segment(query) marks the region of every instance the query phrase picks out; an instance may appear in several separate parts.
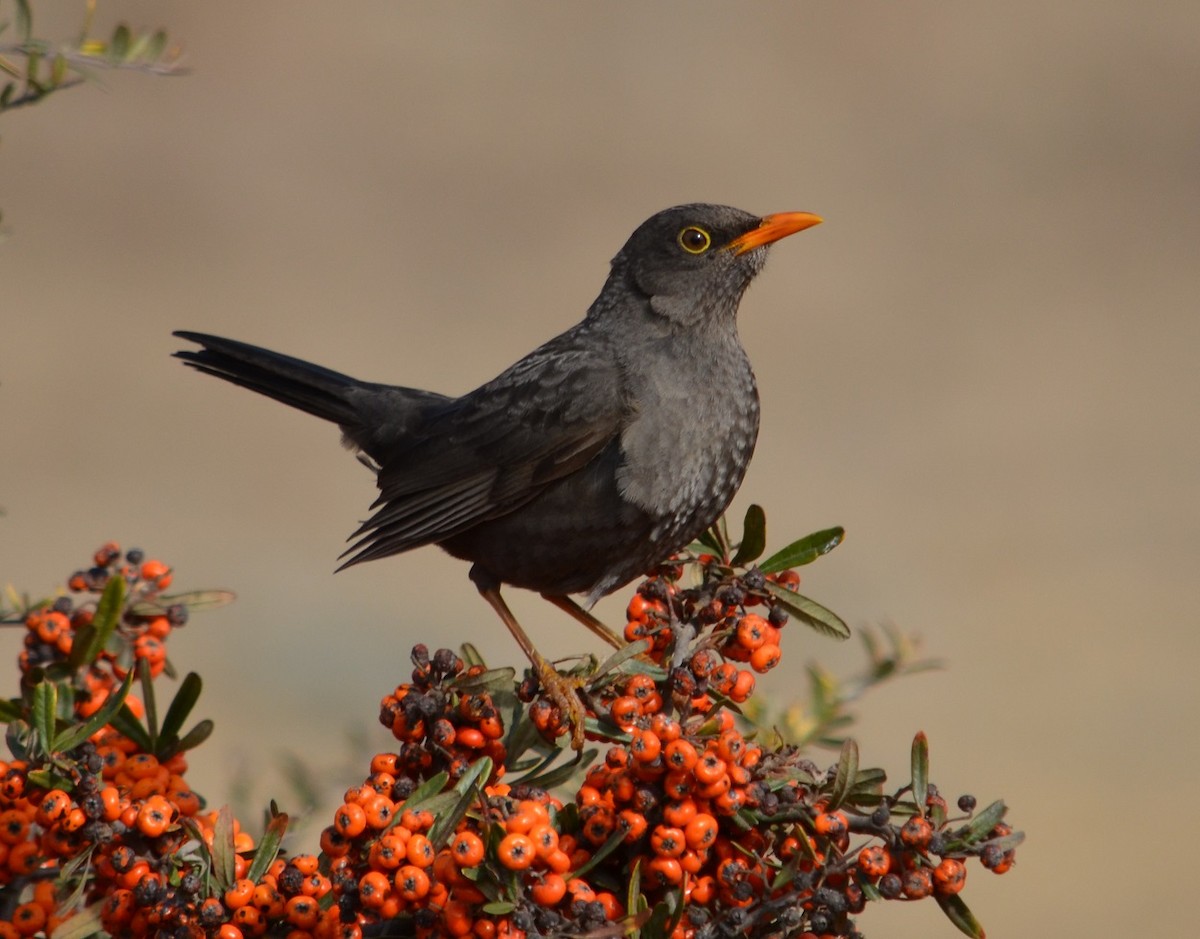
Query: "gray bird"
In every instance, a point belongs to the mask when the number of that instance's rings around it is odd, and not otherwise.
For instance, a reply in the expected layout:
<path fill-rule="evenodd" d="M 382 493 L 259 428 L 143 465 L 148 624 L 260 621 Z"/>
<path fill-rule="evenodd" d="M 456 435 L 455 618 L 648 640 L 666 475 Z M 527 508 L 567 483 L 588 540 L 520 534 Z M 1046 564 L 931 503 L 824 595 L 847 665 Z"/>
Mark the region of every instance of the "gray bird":
<path fill-rule="evenodd" d="M 647 571 L 695 538 L 725 510 L 743 480 L 760 427 L 756 380 L 737 333 L 736 315 L 744 290 L 763 267 L 771 243 L 822 221 L 814 214 L 795 212 L 758 216 L 730 207 L 694 203 L 660 211 L 638 227 L 612 262 L 608 279 L 583 321 L 536 349 L 492 380 L 461 397 L 368 382 L 252 345 L 196 332 L 174 333 L 203 348 L 174 353 L 189 365 L 338 424 L 345 443 L 376 471 L 379 491 L 371 517 L 355 531 L 342 568 L 432 543 L 471 563 L 470 577 L 515 636 L 554 702 L 567 714 L 576 746 L 582 746 L 582 711 L 572 686 L 539 654 L 499 594 L 502 583 L 538 591 L 618 648 L 623 642 L 567 595 L 585 593 L 588 605 Z"/>

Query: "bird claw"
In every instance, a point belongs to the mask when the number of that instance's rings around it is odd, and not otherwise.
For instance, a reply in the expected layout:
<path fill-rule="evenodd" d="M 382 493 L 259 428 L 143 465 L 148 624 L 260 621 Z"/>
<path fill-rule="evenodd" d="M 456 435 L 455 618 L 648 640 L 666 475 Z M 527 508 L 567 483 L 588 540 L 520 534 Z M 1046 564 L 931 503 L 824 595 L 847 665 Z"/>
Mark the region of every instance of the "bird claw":
<path fill-rule="evenodd" d="M 576 677 L 563 675 L 545 658 L 539 655 L 535 664 L 540 685 L 549 700 L 560 712 L 571 734 L 571 747 L 577 751 L 582 750 L 585 740 L 585 726 L 586 712 L 578 692 L 584 685 L 583 679 Z"/>

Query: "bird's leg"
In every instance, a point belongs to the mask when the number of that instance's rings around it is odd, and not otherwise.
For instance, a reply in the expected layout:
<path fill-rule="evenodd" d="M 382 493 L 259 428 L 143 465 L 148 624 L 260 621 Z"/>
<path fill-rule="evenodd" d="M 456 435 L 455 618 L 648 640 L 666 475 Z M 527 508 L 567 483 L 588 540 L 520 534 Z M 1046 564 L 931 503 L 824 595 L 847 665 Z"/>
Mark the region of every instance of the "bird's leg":
<path fill-rule="evenodd" d="M 570 729 L 572 749 L 582 750 L 585 741 L 584 734 L 585 712 L 578 693 L 583 681 L 561 675 L 548 660 L 540 654 L 500 594 L 499 586 L 490 575 L 474 566 L 471 570 L 470 575 L 481 595 L 491 606 L 504 623 L 532 665 L 542 688 L 555 706 L 561 711 Z"/>
<path fill-rule="evenodd" d="M 618 650 L 624 649 L 627 643 L 588 611 L 566 595 L 544 594 L 543 598 L 565 612 L 606 642 Z"/>

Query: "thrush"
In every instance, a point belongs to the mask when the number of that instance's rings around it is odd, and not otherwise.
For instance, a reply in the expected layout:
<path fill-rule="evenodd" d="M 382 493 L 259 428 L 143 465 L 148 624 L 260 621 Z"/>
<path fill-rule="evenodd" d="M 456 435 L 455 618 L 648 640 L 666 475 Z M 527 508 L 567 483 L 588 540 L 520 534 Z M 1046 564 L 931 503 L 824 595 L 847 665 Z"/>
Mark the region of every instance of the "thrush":
<path fill-rule="evenodd" d="M 640 225 L 613 259 L 607 281 L 581 322 L 541 346 L 474 391 L 458 397 L 407 387 L 367 382 L 302 360 L 230 339 L 184 330 L 174 334 L 202 348 L 174 353 L 191 366 L 337 424 L 345 442 L 375 471 L 380 492 L 371 515 L 352 535 L 340 569 L 433 543 L 471 564 L 469 577 L 512 632 L 554 703 L 565 712 L 576 749 L 583 743 L 582 710 L 575 688 L 539 653 L 500 595 L 502 584 L 536 590 L 618 649 L 624 642 L 568 595 L 584 594 L 587 606 L 660 563 L 702 533 L 727 507 L 744 478 L 759 431 L 759 402 L 754 374 L 738 335 L 736 316 L 745 289 L 763 268 L 770 244 L 822 221 L 810 213 L 790 212 L 761 216 L 717 204 L 690 204 L 662 210 Z"/>

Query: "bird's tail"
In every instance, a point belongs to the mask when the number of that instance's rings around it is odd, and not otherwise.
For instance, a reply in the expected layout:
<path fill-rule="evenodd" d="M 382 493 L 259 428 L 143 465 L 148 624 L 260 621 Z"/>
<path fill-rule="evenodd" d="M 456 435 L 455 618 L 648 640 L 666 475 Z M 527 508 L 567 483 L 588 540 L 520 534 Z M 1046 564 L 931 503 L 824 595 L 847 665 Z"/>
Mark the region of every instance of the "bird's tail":
<path fill-rule="evenodd" d="M 346 375 L 302 360 L 238 341 L 190 331 L 176 331 L 174 335 L 202 346 L 201 350 L 184 350 L 173 353 L 191 367 L 260 393 L 320 418 L 348 427 L 357 424 L 358 414 L 350 393 L 365 384 Z"/>

